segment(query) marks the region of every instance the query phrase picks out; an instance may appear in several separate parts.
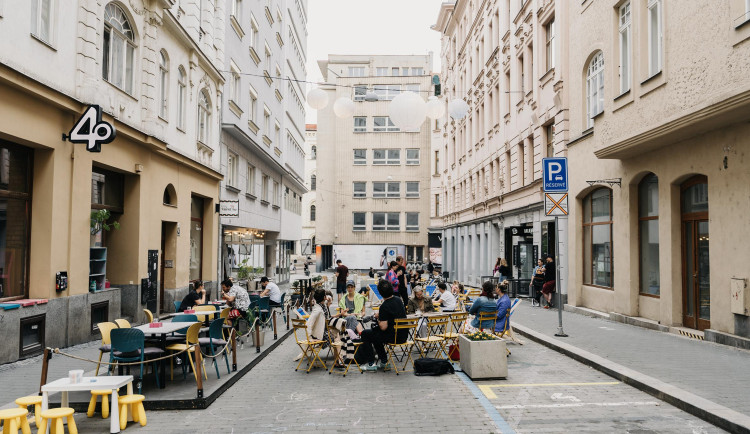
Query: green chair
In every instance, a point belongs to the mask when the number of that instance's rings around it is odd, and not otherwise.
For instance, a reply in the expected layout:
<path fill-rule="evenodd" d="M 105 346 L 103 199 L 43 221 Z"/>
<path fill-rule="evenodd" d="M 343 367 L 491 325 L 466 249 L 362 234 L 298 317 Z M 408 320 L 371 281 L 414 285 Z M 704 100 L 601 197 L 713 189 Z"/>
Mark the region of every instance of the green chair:
<path fill-rule="evenodd" d="M 227 342 L 223 336 L 223 328 L 224 318 L 217 318 L 219 319 L 212 320 L 209 327 L 209 336 L 200 338 L 198 340 L 201 346 L 209 349 L 211 356 L 215 356 L 215 352 L 217 347 L 221 352 L 221 348 L 226 346 Z M 228 374 L 231 374 L 228 358 L 228 351 L 224 351 L 223 355 L 226 363 Z M 217 376 L 220 379 L 218 364 L 215 357 L 211 357 L 216 370 Z"/>
<path fill-rule="evenodd" d="M 110 363 L 119 362 L 140 362 L 140 374 L 138 383 L 138 393 L 140 394 L 142 389 L 143 373 L 143 365 L 148 362 L 147 357 L 153 357 L 157 358 L 165 354 L 165 351 L 159 348 L 151 347 L 145 347 L 145 337 L 143 331 L 137 329 L 129 328 L 127 329 L 113 329 L 110 333 L 111 344 L 110 359 Z M 156 362 L 152 362 L 157 384 L 159 388 L 158 366 Z"/>

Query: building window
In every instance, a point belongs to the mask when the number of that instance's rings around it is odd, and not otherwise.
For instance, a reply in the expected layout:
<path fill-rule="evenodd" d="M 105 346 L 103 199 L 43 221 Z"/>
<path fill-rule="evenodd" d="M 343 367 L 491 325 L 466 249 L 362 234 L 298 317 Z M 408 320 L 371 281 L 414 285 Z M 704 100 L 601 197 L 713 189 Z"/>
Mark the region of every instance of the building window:
<path fill-rule="evenodd" d="M 398 132 L 399 130 L 392 122 L 389 117 L 374 117 L 373 120 L 374 124 L 373 131 L 376 132 Z"/>
<path fill-rule="evenodd" d="M 439 217 L 440 215 L 440 197 L 439 193 L 434 195 L 435 199 L 435 217 Z"/>
<path fill-rule="evenodd" d="M 186 90 L 186 76 L 184 68 L 181 66 L 179 66 L 178 71 L 178 79 L 177 122 L 177 127 L 184 130 L 185 126 L 185 112 Z"/>
<path fill-rule="evenodd" d="M 639 184 L 638 189 L 639 211 L 639 241 L 640 263 L 640 293 L 659 296 L 660 290 L 659 239 L 658 216 L 658 177 L 654 174 L 648 174 Z"/>
<path fill-rule="evenodd" d="M 386 231 L 400 231 L 400 213 L 396 212 L 397 213 L 386 213 Z"/>
<path fill-rule="evenodd" d="M 167 116 L 167 106 L 169 84 L 168 75 L 169 67 L 167 53 L 162 49 L 159 54 L 160 59 L 159 70 L 159 93 L 160 97 L 159 106 L 159 116 L 166 120 Z"/>
<path fill-rule="evenodd" d="M 312 160 L 316 160 L 317 158 L 317 146 L 315 145 L 314 144 L 311 148 L 311 158 Z"/>
<path fill-rule="evenodd" d="M 384 231 L 386 227 L 386 213 L 382 212 L 372 212 L 373 219 L 372 224 L 372 231 Z"/>
<path fill-rule="evenodd" d="M 230 66 L 231 72 L 230 84 L 229 89 L 229 97 L 231 101 L 238 105 L 240 101 L 241 83 L 241 73 L 238 67 L 232 61 Z"/>
<path fill-rule="evenodd" d="M 362 212 L 354 212 L 353 215 L 353 231 L 362 231 L 366 230 L 366 213 Z"/>
<path fill-rule="evenodd" d="M 631 3 L 628 1 L 619 8 L 619 24 L 620 74 L 620 95 L 630 90 L 631 52 Z"/>
<path fill-rule="evenodd" d="M 400 182 L 387 182 L 387 198 L 400 198 Z"/>
<path fill-rule="evenodd" d="M 251 13 L 250 23 L 249 42 L 250 48 L 257 49 L 259 39 L 258 36 L 259 31 L 257 22 Z"/>
<path fill-rule="evenodd" d="M 420 67 L 416 67 L 411 69 L 412 73 L 411 75 L 414 76 L 419 76 L 424 75 L 424 69 Z"/>
<path fill-rule="evenodd" d="M 0 211 L 0 258 L 5 258 L 0 264 L 0 300 L 10 297 L 21 298 L 28 295 L 28 265 L 27 260 L 29 244 L 31 211 L 31 169 L 32 153 L 26 148 L 13 146 L 0 141 Z"/>
<path fill-rule="evenodd" d="M 231 15 L 234 16 L 237 22 L 240 23 L 242 22 L 241 18 L 242 12 L 242 0 L 232 0 L 231 11 Z"/>
<path fill-rule="evenodd" d="M 521 100 L 523 100 L 523 95 L 525 95 L 525 73 L 524 60 L 523 55 L 522 55 L 518 57 L 518 67 L 519 73 L 518 77 L 519 81 L 519 86 L 518 86 L 521 92 Z"/>
<path fill-rule="evenodd" d="M 351 77 L 364 77 L 365 75 L 365 68 L 363 67 L 349 67 L 348 70 L 348 75 Z"/>
<path fill-rule="evenodd" d="M 555 66 L 555 21 L 553 17 L 545 26 L 546 36 L 546 62 L 547 70 L 552 70 Z"/>
<path fill-rule="evenodd" d="M 419 231 L 419 213 L 415 212 L 406 212 L 406 231 Z"/>
<path fill-rule="evenodd" d="M 266 106 L 264 106 L 264 131 L 263 129 L 264 134 L 268 136 L 270 134 L 271 130 L 271 113 L 270 109 Z"/>
<path fill-rule="evenodd" d="M 43 351 L 45 344 L 45 314 L 22 318 L 20 321 L 20 343 L 19 356 L 23 358 L 41 353 Z"/>
<path fill-rule="evenodd" d="M 439 156 L 439 151 L 434 151 L 434 175 L 438 175 L 439 173 L 439 165 L 440 161 Z"/>
<path fill-rule="evenodd" d="M 399 76 L 399 68 L 397 67 L 393 67 L 391 68 L 392 72 L 391 75 L 394 76 Z"/>
<path fill-rule="evenodd" d="M 268 203 L 269 180 L 269 177 L 263 173 L 262 178 L 262 183 L 261 200 L 267 203 Z"/>
<path fill-rule="evenodd" d="M 32 24 L 31 33 L 41 40 L 48 43 L 52 42 L 54 16 L 54 0 L 31 0 L 32 14 Z"/>
<path fill-rule="evenodd" d="M 312 174 L 310 180 L 310 190 L 312 191 L 316 191 L 317 178 L 315 174 Z"/>
<path fill-rule="evenodd" d="M 269 46 L 266 43 L 265 48 L 265 62 L 266 68 L 269 72 L 271 70 L 272 58 L 272 52 Z"/>
<path fill-rule="evenodd" d="M 310 208 L 310 221 L 312 222 L 316 221 L 316 207 L 315 205 L 311 205 Z"/>
<path fill-rule="evenodd" d="M 649 66 L 649 78 L 661 71 L 662 67 L 663 48 L 662 41 L 663 37 L 662 16 L 662 0 L 649 0 L 648 5 L 648 44 Z"/>
<path fill-rule="evenodd" d="M 366 96 L 367 90 L 367 89 L 366 85 L 355 85 L 354 90 L 354 96 L 353 100 L 356 101 L 364 101 Z"/>
<path fill-rule="evenodd" d="M 385 198 L 386 196 L 386 183 L 384 182 L 373 182 L 373 198 Z"/>
<path fill-rule="evenodd" d="M 418 181 L 407 181 L 406 184 L 406 198 L 420 198 L 419 183 Z"/>
<path fill-rule="evenodd" d="M 275 121 L 274 128 L 274 143 L 276 143 L 276 146 L 280 146 L 280 124 L 277 122 L 279 121 Z"/>
<path fill-rule="evenodd" d="M 274 180 L 273 185 L 273 190 L 272 195 L 273 193 L 272 200 L 272 204 L 275 206 L 279 206 L 280 200 L 280 184 Z"/>
<path fill-rule="evenodd" d="M 256 169 L 253 165 L 247 164 L 247 169 L 246 192 L 247 193 L 255 196 L 255 173 Z"/>
<path fill-rule="evenodd" d="M 409 165 L 419 165 L 420 163 L 420 150 L 416 148 L 412 148 L 414 149 L 406 149 L 406 164 Z"/>
<path fill-rule="evenodd" d="M 237 184 L 238 173 L 238 156 L 230 151 L 227 158 L 227 166 L 226 179 L 227 185 L 236 188 Z"/>
<path fill-rule="evenodd" d="M 400 165 L 401 161 L 400 160 L 400 149 L 388 149 L 387 152 L 387 157 L 386 164 L 391 165 Z"/>
<path fill-rule="evenodd" d="M 102 71 L 104 79 L 129 94 L 133 94 L 133 83 L 135 66 L 134 61 L 135 44 L 134 39 L 134 33 L 126 15 L 118 5 L 110 3 L 105 7 L 104 18 L 103 49 Z"/>
<path fill-rule="evenodd" d="M 366 156 L 366 149 L 355 149 L 353 150 L 354 156 L 354 165 L 366 165 L 367 161 Z"/>
<path fill-rule="evenodd" d="M 256 90 L 250 85 L 249 94 L 250 98 L 249 105 L 249 109 L 248 120 L 256 124 L 257 129 L 257 123 L 258 101 L 258 95 Z"/>
<path fill-rule="evenodd" d="M 207 90 L 205 89 L 199 93 L 198 110 L 198 131 L 197 140 L 206 145 L 209 141 L 211 109 Z"/>
<path fill-rule="evenodd" d="M 386 150 L 384 149 L 373 149 L 373 165 L 381 165 L 386 164 Z"/>
<path fill-rule="evenodd" d="M 386 67 L 377 67 L 376 70 L 376 76 L 387 76 L 388 74 L 388 68 Z"/>
<path fill-rule="evenodd" d="M 613 278 L 612 219 L 612 199 L 611 190 L 607 188 L 598 188 L 583 199 L 583 244 L 584 284 L 608 288 L 612 287 Z"/>
<path fill-rule="evenodd" d="M 202 280 L 203 241 L 203 232 L 204 199 L 193 196 L 191 199 L 191 215 L 190 238 L 190 254 L 189 277 L 189 281 Z"/>
<path fill-rule="evenodd" d="M 401 93 L 401 85 L 375 85 L 373 88 L 374 93 L 378 96 L 378 101 L 388 101 L 392 100 Z"/>
<path fill-rule="evenodd" d="M 354 132 L 366 132 L 366 117 L 354 117 Z"/>
<path fill-rule="evenodd" d="M 353 182 L 353 197 L 356 198 L 365 198 L 366 196 L 366 182 Z"/>
<path fill-rule="evenodd" d="M 588 67 L 587 74 L 587 112 L 588 116 L 587 123 L 588 128 L 593 127 L 593 118 L 603 112 L 604 98 L 604 66 L 603 53 L 600 51 L 595 54 Z"/>

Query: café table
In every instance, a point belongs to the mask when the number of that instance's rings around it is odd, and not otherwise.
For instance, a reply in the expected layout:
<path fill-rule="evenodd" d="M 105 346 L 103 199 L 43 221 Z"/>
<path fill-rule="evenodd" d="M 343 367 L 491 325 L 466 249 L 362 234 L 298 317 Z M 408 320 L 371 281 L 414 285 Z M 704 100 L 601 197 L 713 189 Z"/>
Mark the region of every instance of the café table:
<path fill-rule="evenodd" d="M 159 337 L 159 347 L 166 350 L 166 339 L 167 335 L 186 328 L 193 324 L 193 322 L 164 322 L 158 327 L 153 327 L 148 323 L 133 328 L 141 330 L 146 337 Z M 159 388 L 162 389 L 166 387 L 166 359 L 162 359 L 160 362 L 159 377 Z"/>
<path fill-rule="evenodd" d="M 42 386 L 42 412 L 46 411 L 49 407 L 49 393 L 61 392 L 61 407 L 68 407 L 68 392 L 99 390 L 111 390 L 110 433 L 120 433 L 120 425 L 118 403 L 118 389 L 127 385 L 127 394 L 131 395 L 133 392 L 132 386 L 133 378 L 132 374 L 122 376 L 109 376 L 83 377 L 79 383 L 71 383 L 68 377 L 59 379 Z M 47 434 L 49 433 L 51 424 L 47 424 Z"/>

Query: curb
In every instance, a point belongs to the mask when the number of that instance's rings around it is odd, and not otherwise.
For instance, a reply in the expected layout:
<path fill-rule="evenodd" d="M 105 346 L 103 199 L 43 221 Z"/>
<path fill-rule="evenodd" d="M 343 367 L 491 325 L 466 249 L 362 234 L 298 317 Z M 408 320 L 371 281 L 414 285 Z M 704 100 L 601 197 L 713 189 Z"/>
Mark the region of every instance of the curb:
<path fill-rule="evenodd" d="M 534 341 L 595 369 L 638 389 L 727 431 L 737 433 L 750 434 L 750 417 L 652 377 L 643 374 L 599 356 L 527 328 L 516 323 L 513 327 L 515 331 L 529 339 Z"/>

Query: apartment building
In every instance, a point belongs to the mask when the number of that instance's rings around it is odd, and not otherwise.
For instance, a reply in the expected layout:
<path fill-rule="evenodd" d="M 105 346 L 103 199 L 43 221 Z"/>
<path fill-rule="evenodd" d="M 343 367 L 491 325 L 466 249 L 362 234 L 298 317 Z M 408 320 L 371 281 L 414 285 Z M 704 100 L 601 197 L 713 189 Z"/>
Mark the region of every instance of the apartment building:
<path fill-rule="evenodd" d="M 566 2 L 543 0 L 460 0 L 442 3 L 434 29 L 441 33 L 442 87 L 447 100 L 464 99 L 470 108 L 463 119 L 450 119 L 442 125 L 443 137 L 442 146 L 434 151 L 432 212 L 442 223 L 443 270 L 449 272 L 450 278 L 477 285 L 490 275 L 497 258 L 505 258 L 512 269 L 512 279 L 517 279 L 519 291 L 526 291 L 536 260 L 544 254 L 554 255 L 558 239 L 560 243 L 560 264 L 563 270 L 567 267 L 566 226 L 555 227 L 554 218 L 545 216 L 542 189 L 542 158 L 565 155 L 568 125 L 567 112 L 562 103 L 568 51 L 558 42 L 566 37 Z M 565 291 L 564 271 L 559 287 Z"/>
<path fill-rule="evenodd" d="M 300 243 L 298 254 L 304 257 L 315 255 L 315 250 L 316 240 L 315 235 L 317 211 L 315 204 L 317 181 L 317 124 L 306 124 L 305 140 L 304 144 L 305 160 L 305 184 L 309 191 L 303 195 L 302 204 L 302 237 Z"/>
<path fill-rule="evenodd" d="M 425 99 L 434 92 L 431 80 L 432 54 L 408 56 L 329 55 L 327 59 L 318 62 L 327 86 L 321 86 L 328 93 L 329 104 L 318 112 L 318 141 L 315 210 L 316 242 L 320 247 L 319 265 L 328 268 L 339 258 L 352 269 L 384 268 L 384 263 L 400 254 L 410 262 L 423 261 L 427 254 L 428 237 L 430 176 L 431 126 L 427 119 L 417 130 L 404 131 L 395 126 L 388 116 L 388 106 L 395 96 L 404 91 L 416 92 Z M 333 105 L 338 98 L 350 98 L 355 102 L 353 116 L 339 118 L 334 114 Z"/>
<path fill-rule="evenodd" d="M 213 210 L 219 199 L 219 112 L 223 86 L 223 1 L 206 0 L 109 2 L 32 0 L 0 2 L 0 118 L 0 270 L 0 305 L 4 311 L 0 329 L 6 343 L 0 349 L 0 363 L 37 354 L 46 346 L 59 347 L 91 341 L 98 332 L 97 323 L 124 317 L 140 322 L 146 307 L 157 313 L 185 294 L 191 281 L 204 280 L 209 291 L 216 291 L 217 218 Z M 87 138 L 89 144 L 73 143 L 75 136 Z M 103 228 L 119 221 L 119 228 Z"/>
<path fill-rule="evenodd" d="M 569 304 L 648 319 L 660 326 L 678 326 L 705 331 L 706 340 L 727 340 L 730 335 L 750 337 L 749 305 L 747 295 L 746 241 L 743 236 L 750 217 L 747 189 L 750 177 L 744 156 L 750 152 L 750 128 L 747 115 L 750 111 L 750 3 L 742 0 L 717 2 L 702 0 L 676 3 L 662 0 L 566 2 L 570 36 L 568 93 L 570 112 L 570 139 L 569 146 L 571 211 L 569 222 Z"/>
<path fill-rule="evenodd" d="M 304 184 L 304 90 L 307 29 L 306 0 L 268 0 L 264 1 L 228 0 L 226 14 L 226 56 L 227 82 L 223 105 L 221 163 L 225 177 L 221 187 L 222 210 L 221 223 L 222 246 L 221 251 L 223 276 L 236 276 L 240 266 L 252 267 L 258 274 L 265 274 L 279 282 L 289 281 L 291 257 L 301 236 L 302 196 L 307 190 Z"/>

